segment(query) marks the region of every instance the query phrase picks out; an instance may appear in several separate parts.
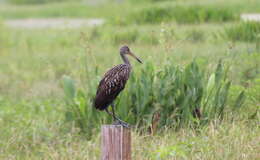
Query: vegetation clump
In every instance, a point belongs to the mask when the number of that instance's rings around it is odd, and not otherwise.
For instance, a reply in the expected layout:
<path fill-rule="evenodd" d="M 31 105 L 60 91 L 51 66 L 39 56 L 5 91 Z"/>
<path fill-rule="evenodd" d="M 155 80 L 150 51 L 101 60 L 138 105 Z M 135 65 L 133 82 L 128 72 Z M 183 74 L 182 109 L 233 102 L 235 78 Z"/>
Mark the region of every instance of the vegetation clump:
<path fill-rule="evenodd" d="M 180 24 L 189 23 L 193 24 L 194 23 L 216 22 L 221 22 L 234 21 L 238 19 L 239 18 L 237 13 L 232 9 L 224 7 L 216 6 L 204 6 L 200 5 L 188 6 L 180 6 L 176 5 L 178 6 L 168 6 L 160 7 L 154 6 L 146 8 L 140 10 L 135 13 L 130 14 L 129 18 L 131 22 L 139 24 L 143 24 L 147 23 L 154 24 L 164 22 L 175 21 Z"/>
<path fill-rule="evenodd" d="M 241 22 L 241 23 L 233 25 L 232 27 L 228 28 L 225 29 L 226 36 L 231 40 L 234 41 L 245 41 L 249 42 L 256 41 L 259 39 L 260 33 L 260 22 Z"/>

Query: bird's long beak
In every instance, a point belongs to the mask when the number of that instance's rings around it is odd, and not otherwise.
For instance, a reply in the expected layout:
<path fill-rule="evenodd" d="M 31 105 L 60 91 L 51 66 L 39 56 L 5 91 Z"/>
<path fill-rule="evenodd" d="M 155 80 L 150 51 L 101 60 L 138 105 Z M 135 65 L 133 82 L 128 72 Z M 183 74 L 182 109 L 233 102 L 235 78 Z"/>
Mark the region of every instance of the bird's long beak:
<path fill-rule="evenodd" d="M 142 63 L 142 61 L 131 52 L 128 53 L 128 54 L 133 57 L 140 63 Z"/>

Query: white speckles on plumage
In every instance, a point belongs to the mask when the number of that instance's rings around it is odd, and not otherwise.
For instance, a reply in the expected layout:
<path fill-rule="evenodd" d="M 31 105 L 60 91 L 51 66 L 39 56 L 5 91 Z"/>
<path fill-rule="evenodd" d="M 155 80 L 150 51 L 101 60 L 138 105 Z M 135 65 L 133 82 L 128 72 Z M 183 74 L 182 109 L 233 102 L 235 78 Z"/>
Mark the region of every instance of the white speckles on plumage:
<path fill-rule="evenodd" d="M 131 71 L 131 66 L 128 64 L 121 64 L 114 67 L 107 72 L 104 77 L 100 82 L 99 86 L 98 87 L 96 98 L 96 102 L 95 102 L 97 106 L 107 106 L 105 105 L 113 101 L 118 94 L 123 90 L 128 79 Z"/>

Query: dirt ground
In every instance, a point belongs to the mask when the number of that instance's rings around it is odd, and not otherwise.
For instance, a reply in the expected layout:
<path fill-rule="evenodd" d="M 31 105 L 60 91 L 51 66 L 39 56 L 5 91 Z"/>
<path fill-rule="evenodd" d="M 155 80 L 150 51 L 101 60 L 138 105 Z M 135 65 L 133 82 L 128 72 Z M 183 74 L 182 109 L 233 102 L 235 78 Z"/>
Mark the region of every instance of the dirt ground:
<path fill-rule="evenodd" d="M 29 28 L 27 29 L 34 28 L 75 28 L 86 26 L 94 26 L 101 25 L 105 22 L 104 21 L 103 19 L 74 19 L 56 18 L 48 18 L 44 19 L 26 19 L 10 20 L 6 20 L 5 23 L 8 27 L 17 28 Z"/>
<path fill-rule="evenodd" d="M 258 13 L 254 13 L 256 14 L 243 14 L 241 15 L 241 19 L 245 21 L 256 21 L 260 22 L 260 14 Z"/>

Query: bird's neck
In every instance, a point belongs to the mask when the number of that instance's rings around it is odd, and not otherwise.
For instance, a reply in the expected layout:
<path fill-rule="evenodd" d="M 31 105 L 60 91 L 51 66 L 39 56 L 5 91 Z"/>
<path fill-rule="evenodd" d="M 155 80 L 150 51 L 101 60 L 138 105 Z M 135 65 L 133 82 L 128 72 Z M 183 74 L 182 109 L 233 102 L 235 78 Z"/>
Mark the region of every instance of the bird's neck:
<path fill-rule="evenodd" d="M 125 64 L 127 64 L 131 66 L 130 62 L 126 56 L 125 54 L 120 54 Z"/>

